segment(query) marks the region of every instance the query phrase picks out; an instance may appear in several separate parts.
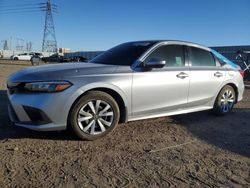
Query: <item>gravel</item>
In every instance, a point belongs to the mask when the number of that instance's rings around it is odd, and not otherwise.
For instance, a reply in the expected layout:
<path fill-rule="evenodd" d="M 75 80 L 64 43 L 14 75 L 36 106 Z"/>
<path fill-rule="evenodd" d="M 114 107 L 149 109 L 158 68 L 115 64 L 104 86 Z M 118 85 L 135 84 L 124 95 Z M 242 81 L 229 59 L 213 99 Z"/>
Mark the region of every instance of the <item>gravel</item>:
<path fill-rule="evenodd" d="M 208 111 L 132 122 L 120 125 L 109 135 L 99 140 L 89 142 L 80 140 L 70 132 L 36 132 L 16 127 L 11 124 L 7 114 L 6 79 L 9 74 L 25 67 L 30 66 L 30 62 L 10 61 L 0 60 L 0 159 L 0 187 L 128 187 L 250 187 L 250 89 L 245 90 L 243 101 L 237 104 L 233 112 L 228 116 L 218 117 Z"/>

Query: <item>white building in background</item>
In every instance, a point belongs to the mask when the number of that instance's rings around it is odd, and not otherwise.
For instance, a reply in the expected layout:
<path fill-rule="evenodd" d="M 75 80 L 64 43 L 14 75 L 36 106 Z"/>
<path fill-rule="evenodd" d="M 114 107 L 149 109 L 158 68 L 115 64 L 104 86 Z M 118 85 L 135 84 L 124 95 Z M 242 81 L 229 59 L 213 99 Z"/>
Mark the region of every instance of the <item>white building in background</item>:
<path fill-rule="evenodd" d="M 58 53 L 61 55 L 65 55 L 63 54 L 67 53 L 71 52 L 71 49 L 69 48 L 58 48 Z"/>

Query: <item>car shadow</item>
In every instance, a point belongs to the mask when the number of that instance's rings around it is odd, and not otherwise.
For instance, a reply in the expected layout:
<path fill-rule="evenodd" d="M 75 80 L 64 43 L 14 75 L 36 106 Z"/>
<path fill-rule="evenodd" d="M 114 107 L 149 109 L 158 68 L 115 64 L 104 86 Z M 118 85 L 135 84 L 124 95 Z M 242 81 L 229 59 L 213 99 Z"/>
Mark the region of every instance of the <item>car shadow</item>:
<path fill-rule="evenodd" d="M 185 127 L 189 131 L 196 137 L 201 140 L 205 141 L 207 143 L 225 150 L 243 155 L 250 158 L 250 109 L 248 108 L 237 108 L 232 111 L 229 115 L 223 116 L 216 116 L 210 111 L 206 111 L 194 113 L 180 115 L 171 117 L 175 123 Z"/>
<path fill-rule="evenodd" d="M 6 90 L 0 90 L 0 140 L 10 139 L 29 138 L 37 139 L 54 140 L 79 140 L 76 136 L 69 131 L 65 131 L 43 132 L 34 131 L 16 126 L 12 124 L 8 116 L 7 105 L 8 107 L 8 101 L 7 94 Z"/>

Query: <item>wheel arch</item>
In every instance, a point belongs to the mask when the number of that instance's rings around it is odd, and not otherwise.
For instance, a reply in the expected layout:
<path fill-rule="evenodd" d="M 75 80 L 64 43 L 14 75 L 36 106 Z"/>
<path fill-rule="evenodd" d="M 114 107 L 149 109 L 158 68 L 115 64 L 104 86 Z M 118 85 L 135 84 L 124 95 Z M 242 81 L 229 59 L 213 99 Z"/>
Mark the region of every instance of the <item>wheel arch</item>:
<path fill-rule="evenodd" d="M 117 103 L 119 107 L 120 113 L 120 117 L 119 121 L 120 123 L 124 123 L 127 122 L 127 108 L 123 98 L 122 97 L 119 93 L 112 89 L 103 87 L 98 87 L 100 88 L 94 88 L 90 90 L 89 90 L 86 92 L 93 91 L 101 91 L 106 93 L 113 97 Z"/>
<path fill-rule="evenodd" d="M 223 84 L 223 85 L 218 91 L 216 96 L 213 101 L 213 105 L 215 102 L 217 97 L 223 88 L 228 85 L 232 87 L 234 89 L 236 97 L 235 101 L 235 105 L 238 101 L 238 97 L 239 93 L 238 88 L 236 84 L 232 82 L 230 82 Z"/>
<path fill-rule="evenodd" d="M 93 91 L 100 91 L 104 92 L 108 94 L 112 97 L 113 97 L 116 102 L 117 102 L 120 112 L 120 117 L 119 121 L 120 123 L 124 123 L 127 122 L 128 113 L 127 106 L 127 99 L 126 101 L 125 96 L 116 90 L 112 88 L 108 87 L 88 87 L 88 89 L 85 89 L 74 101 L 70 107 L 67 119 L 68 124 L 69 122 L 69 120 L 70 114 L 74 106 L 80 98 L 84 97 L 88 92 Z"/>

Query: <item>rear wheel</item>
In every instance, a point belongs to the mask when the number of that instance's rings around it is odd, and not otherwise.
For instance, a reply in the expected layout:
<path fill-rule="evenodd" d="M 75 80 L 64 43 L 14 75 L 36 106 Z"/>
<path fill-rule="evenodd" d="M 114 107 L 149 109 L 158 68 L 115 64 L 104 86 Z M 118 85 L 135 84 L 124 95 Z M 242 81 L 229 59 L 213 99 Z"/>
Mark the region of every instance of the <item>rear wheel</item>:
<path fill-rule="evenodd" d="M 218 115 L 225 115 L 231 112 L 234 106 L 236 99 L 235 91 L 234 88 L 228 85 L 226 85 L 220 92 L 218 95 L 214 105 L 213 111 Z"/>
<path fill-rule="evenodd" d="M 88 140 L 94 140 L 103 137 L 109 133 L 115 128 L 118 123 L 120 115 L 118 106 L 115 100 L 111 96 L 104 92 L 98 91 L 89 92 L 76 102 L 72 109 L 69 117 L 69 121 L 70 125 L 73 130 L 81 139 Z"/>
<path fill-rule="evenodd" d="M 18 57 L 14 57 L 15 62 L 17 59 L 18 61 Z"/>

